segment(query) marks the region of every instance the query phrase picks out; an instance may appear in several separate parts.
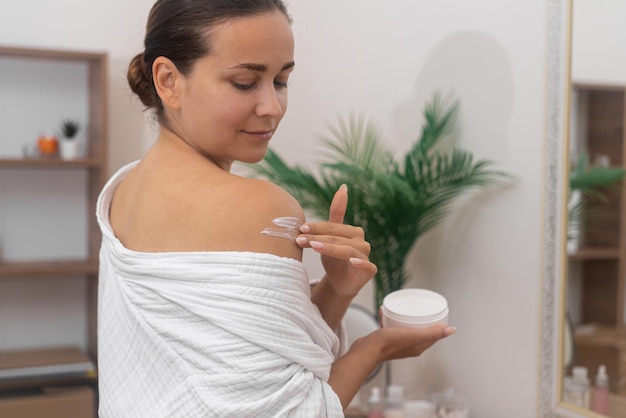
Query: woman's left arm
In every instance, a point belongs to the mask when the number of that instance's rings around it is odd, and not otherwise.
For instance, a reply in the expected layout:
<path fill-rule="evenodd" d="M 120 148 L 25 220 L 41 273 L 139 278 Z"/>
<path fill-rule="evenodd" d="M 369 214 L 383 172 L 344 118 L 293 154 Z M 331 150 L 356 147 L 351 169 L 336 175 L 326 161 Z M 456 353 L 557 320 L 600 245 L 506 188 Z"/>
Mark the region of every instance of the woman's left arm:
<path fill-rule="evenodd" d="M 321 258 L 326 274 L 322 279 L 312 290 L 312 302 L 316 304 L 327 324 L 334 330 L 339 324 L 352 300 L 360 290 L 377 272 L 377 267 L 367 259 L 371 250 L 369 242 L 365 241 L 363 228 L 343 224 L 348 200 L 347 187 L 343 184 L 336 193 L 330 207 L 329 222 L 307 222 L 300 227 L 301 232 L 296 241 L 301 248 L 311 248 L 321 254 Z"/>

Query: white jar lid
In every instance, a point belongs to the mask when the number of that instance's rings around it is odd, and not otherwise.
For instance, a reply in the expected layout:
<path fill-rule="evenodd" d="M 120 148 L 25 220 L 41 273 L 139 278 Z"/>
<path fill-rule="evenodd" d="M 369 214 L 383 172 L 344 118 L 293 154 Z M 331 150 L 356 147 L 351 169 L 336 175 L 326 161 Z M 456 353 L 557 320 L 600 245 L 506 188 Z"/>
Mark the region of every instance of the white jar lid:
<path fill-rule="evenodd" d="M 397 316 L 409 318 L 421 318 L 437 316 L 447 311 L 447 301 L 443 296 L 433 291 L 422 289 L 402 289 L 391 293 L 386 296 L 383 301 L 383 305 L 386 311 Z"/>

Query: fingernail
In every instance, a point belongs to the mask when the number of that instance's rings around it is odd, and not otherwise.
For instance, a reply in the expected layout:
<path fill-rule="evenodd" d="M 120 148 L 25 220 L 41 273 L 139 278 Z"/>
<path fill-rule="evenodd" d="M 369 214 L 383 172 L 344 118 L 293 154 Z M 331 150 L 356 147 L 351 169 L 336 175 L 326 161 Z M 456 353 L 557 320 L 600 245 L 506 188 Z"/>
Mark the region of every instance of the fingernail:
<path fill-rule="evenodd" d="M 443 330 L 444 332 L 445 337 L 450 336 L 457 332 L 457 328 L 452 326 L 448 326 Z"/>
<path fill-rule="evenodd" d="M 316 250 L 320 250 L 324 248 L 324 244 L 322 242 L 316 241 L 310 241 L 309 243 L 312 248 Z"/>
<path fill-rule="evenodd" d="M 341 185 L 339 189 L 340 191 L 344 191 L 346 192 L 348 191 L 348 187 L 345 183 Z"/>
<path fill-rule="evenodd" d="M 307 238 L 303 236 L 300 236 L 296 238 L 296 243 L 302 245 L 306 244 L 307 242 Z"/>
<path fill-rule="evenodd" d="M 301 232 L 306 233 L 310 232 L 311 230 L 310 226 L 308 224 L 304 224 L 299 228 Z"/>
<path fill-rule="evenodd" d="M 353 258 L 349 258 L 350 263 L 355 266 L 361 266 L 363 263 L 362 259 L 358 258 L 351 257 Z"/>

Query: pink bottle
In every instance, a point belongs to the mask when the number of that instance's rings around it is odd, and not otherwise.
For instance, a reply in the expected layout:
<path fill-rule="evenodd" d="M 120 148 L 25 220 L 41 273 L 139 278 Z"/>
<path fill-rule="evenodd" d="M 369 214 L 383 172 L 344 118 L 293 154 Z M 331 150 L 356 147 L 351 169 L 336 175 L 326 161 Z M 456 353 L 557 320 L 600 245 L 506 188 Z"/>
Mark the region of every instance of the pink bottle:
<path fill-rule="evenodd" d="M 608 415 L 609 394 L 608 381 L 608 377 L 605 365 L 600 365 L 595 380 L 595 386 L 593 389 L 592 399 L 592 403 L 591 407 L 593 411 L 601 414 Z"/>

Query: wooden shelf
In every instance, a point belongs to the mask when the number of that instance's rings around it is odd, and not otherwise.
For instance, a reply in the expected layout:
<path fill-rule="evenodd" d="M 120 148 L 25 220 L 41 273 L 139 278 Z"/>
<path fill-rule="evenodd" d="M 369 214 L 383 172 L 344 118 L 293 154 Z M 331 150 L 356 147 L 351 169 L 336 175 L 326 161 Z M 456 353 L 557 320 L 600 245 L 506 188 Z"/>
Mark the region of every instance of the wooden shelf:
<path fill-rule="evenodd" d="M 7 393 L 18 392 L 24 389 L 29 391 L 38 386 L 63 386 L 78 385 L 91 386 L 97 396 L 97 313 L 98 263 L 101 235 L 95 214 L 98 195 L 107 180 L 108 98 L 108 53 L 103 51 L 90 51 L 35 49 L 0 45 L 0 57 L 15 65 L 15 81 L 11 77 L 2 86 L 0 94 L 8 94 L 10 99 L 23 94 L 36 100 L 41 97 L 43 103 L 58 93 L 54 88 L 47 88 L 51 82 L 50 75 L 64 75 L 72 89 L 76 86 L 76 96 L 67 97 L 74 107 L 84 110 L 84 140 L 88 157 L 74 160 L 62 160 L 59 156 L 25 158 L 19 154 L 6 151 L 0 157 L 0 169 L 11 171 L 8 176 L 17 180 L 16 185 L 20 193 L 39 197 L 40 191 L 28 181 L 34 170 L 56 170 L 62 176 L 66 175 L 76 182 L 85 180 L 85 187 L 81 188 L 79 197 L 81 202 L 80 208 L 85 210 L 87 240 L 84 246 L 85 259 L 61 261 L 25 259 L 21 262 L 4 262 L 0 258 L 0 280 L 19 280 L 31 278 L 40 278 L 47 281 L 69 277 L 86 277 L 86 283 L 86 354 L 94 366 L 84 370 L 66 369 L 53 373 L 32 375 L 19 378 L 11 375 L 0 382 L 0 391 Z M 12 112 L 23 119 L 32 117 L 30 108 L 17 106 Z M 5 218 L 0 220 L 9 225 L 13 222 L 12 216 L 21 217 L 19 209 L 2 213 Z M 22 340 L 18 332 L 0 337 L 13 345 Z M 3 237 L 3 245 L 9 249 L 18 231 Z M 40 197 L 46 200 L 56 192 L 63 191 L 63 185 L 52 182 L 56 189 Z M 7 131 L 5 136 L 15 138 L 14 132 L 19 132 L 19 128 Z M 27 315 L 24 319 L 12 317 L 11 321 L 30 322 Z M 6 353 L 0 353 L 0 360 L 6 359 Z M 38 113 L 47 113 L 47 108 L 42 108 Z M 69 68 L 71 74 L 65 74 L 65 68 Z M 26 258 L 28 254 L 22 254 L 19 259 Z M 19 304 L 22 300 L 10 301 Z M 24 204 L 30 204 L 26 198 Z"/>
<path fill-rule="evenodd" d="M 591 80 L 577 80 L 572 83 L 574 89 L 583 90 L 608 91 L 624 91 L 626 88 L 621 82 L 609 83 L 603 81 Z"/>
<path fill-rule="evenodd" d="M 48 158 L 6 158 L 0 157 L 0 167 L 29 168 L 99 168 L 102 163 L 99 159 L 87 158 L 72 160 L 62 160 L 59 158 L 52 157 Z"/>
<path fill-rule="evenodd" d="M 606 248 L 584 248 L 574 253 L 568 255 L 570 260 L 618 260 L 620 255 L 620 250 L 617 248 L 608 247 Z"/>
<path fill-rule="evenodd" d="M 98 271 L 98 265 L 97 261 L 66 261 L 62 262 L 43 262 L 35 263 L 31 262 L 17 263 L 0 263 L 0 278 L 32 277 L 41 276 L 72 276 L 95 275 Z"/>
<path fill-rule="evenodd" d="M 67 50 L 42 49 L 6 46 L 0 46 L 0 55 L 5 56 L 20 58 L 43 60 L 67 60 L 84 62 L 85 61 L 93 61 L 100 62 L 106 59 L 106 52 L 94 52 Z"/>
<path fill-rule="evenodd" d="M 33 379 L 18 381 L 10 381 L 0 382 L 0 391 L 8 391 L 19 390 L 29 388 L 49 387 L 70 386 L 89 384 L 95 385 L 97 382 L 97 373 L 94 369 L 93 373 L 83 376 L 71 376 L 73 375 Z"/>
<path fill-rule="evenodd" d="M 91 383 L 95 383 L 97 378 L 97 371 L 93 359 L 77 347 L 58 347 L 54 348 L 44 348 L 4 351 L 0 352 L 0 391 L 14 390 L 27 388 L 71 385 Z"/>

